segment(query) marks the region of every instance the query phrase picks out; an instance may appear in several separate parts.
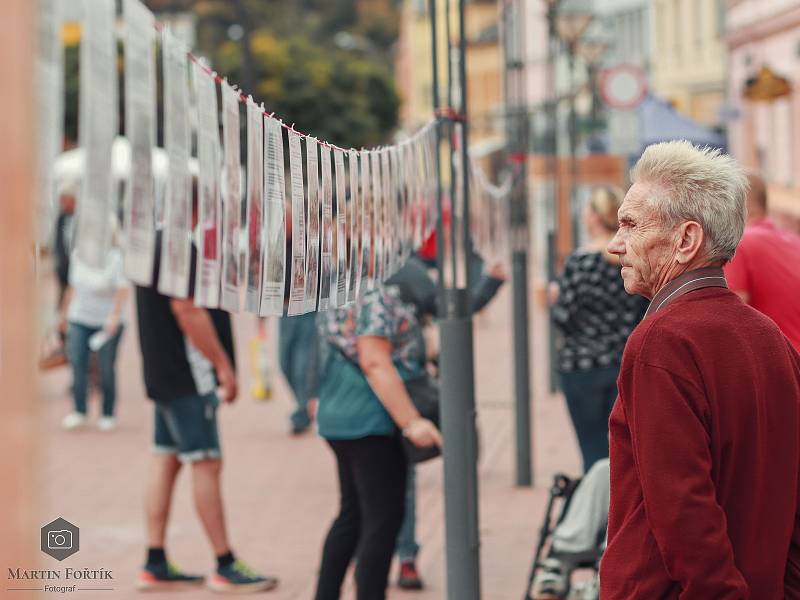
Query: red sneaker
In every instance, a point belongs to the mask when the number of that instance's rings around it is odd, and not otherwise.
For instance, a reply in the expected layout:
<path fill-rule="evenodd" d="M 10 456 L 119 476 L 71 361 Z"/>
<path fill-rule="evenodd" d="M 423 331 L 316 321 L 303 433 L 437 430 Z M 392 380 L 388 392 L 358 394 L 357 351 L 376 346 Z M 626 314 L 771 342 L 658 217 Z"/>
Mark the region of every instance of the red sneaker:
<path fill-rule="evenodd" d="M 420 590 L 424 588 L 423 583 L 419 575 L 414 561 L 403 561 L 400 566 L 400 572 L 398 580 L 398 587 L 408 590 Z"/>

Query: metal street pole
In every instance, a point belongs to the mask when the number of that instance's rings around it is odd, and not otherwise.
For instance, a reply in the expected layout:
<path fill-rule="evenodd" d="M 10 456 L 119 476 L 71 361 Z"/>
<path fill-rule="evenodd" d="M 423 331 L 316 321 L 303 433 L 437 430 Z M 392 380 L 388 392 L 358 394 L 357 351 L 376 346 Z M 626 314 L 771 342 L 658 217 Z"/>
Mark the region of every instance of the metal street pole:
<path fill-rule="evenodd" d="M 531 486 L 533 482 L 532 465 L 529 332 L 528 303 L 528 244 L 529 236 L 527 202 L 527 173 L 529 120 L 526 108 L 527 90 L 525 83 L 525 57 L 523 51 L 524 16 L 516 14 L 515 0 L 507 0 L 503 5 L 506 61 L 505 80 L 506 104 L 506 131 L 507 153 L 513 163 L 519 170 L 514 178 L 511 199 L 510 223 L 512 255 L 512 303 L 513 311 L 512 330 L 514 354 L 515 457 L 515 480 L 517 486 Z"/>
<path fill-rule="evenodd" d="M 557 247 L 560 200 L 560 171 L 558 155 L 558 115 L 557 94 L 555 78 L 555 62 L 558 51 L 558 40 L 556 26 L 556 19 L 560 0 L 548 3 L 547 18 L 548 26 L 547 67 L 548 119 L 549 123 L 547 172 L 551 179 L 552 193 L 549 214 L 550 219 L 547 230 L 547 282 L 555 281 L 557 269 Z M 558 389 L 558 377 L 556 359 L 557 348 L 556 343 L 555 327 L 552 309 L 548 309 L 548 347 L 549 381 L 550 392 L 555 393 Z"/>
<path fill-rule="evenodd" d="M 579 228 L 579 217 L 577 207 L 578 168 L 577 155 L 577 120 L 576 101 L 577 91 L 575 87 L 575 69 L 576 47 L 577 41 L 568 43 L 569 74 L 570 90 L 569 125 L 570 179 L 570 208 L 572 231 L 572 247 L 577 248 L 579 242 L 578 238 Z"/>
<path fill-rule="evenodd" d="M 480 600 L 480 578 L 477 477 L 477 439 L 474 382 L 472 310 L 469 287 L 458 288 L 456 272 L 449 279 L 444 276 L 448 265 L 441 254 L 438 260 L 440 280 L 444 285 L 440 315 L 438 321 L 441 342 L 440 367 L 441 422 L 444 439 L 443 459 L 444 465 L 445 527 L 447 574 L 447 600 Z M 463 192 L 463 226 L 460 232 L 455 219 L 456 211 L 451 209 L 452 236 L 462 235 L 464 252 L 460 259 L 467 260 L 471 250 L 469 231 L 469 183 L 467 165 L 468 136 L 466 123 L 467 107 L 465 49 L 464 0 L 459 1 L 459 79 L 461 94 L 460 124 L 462 128 Z M 434 66 L 437 60 L 436 27 L 436 0 L 430 0 L 430 14 L 432 33 Z M 433 69 L 433 90 L 438 88 L 438 68 Z M 434 93 L 434 111 L 439 115 L 438 93 Z"/>

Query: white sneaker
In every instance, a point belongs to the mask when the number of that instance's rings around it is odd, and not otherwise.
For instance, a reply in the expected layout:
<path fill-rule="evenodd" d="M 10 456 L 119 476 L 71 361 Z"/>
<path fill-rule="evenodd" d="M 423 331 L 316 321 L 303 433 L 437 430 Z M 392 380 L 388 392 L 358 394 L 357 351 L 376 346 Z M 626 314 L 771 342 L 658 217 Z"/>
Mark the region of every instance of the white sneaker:
<path fill-rule="evenodd" d="M 97 427 L 99 431 L 108 432 L 114 430 L 116 427 L 116 421 L 115 417 L 102 416 L 98 419 L 97 423 Z"/>
<path fill-rule="evenodd" d="M 551 557 L 544 561 L 534 580 L 534 600 L 563 600 L 567 595 L 569 575 L 565 566 L 560 560 Z"/>
<path fill-rule="evenodd" d="M 65 416 L 62 421 L 62 428 L 69 430 L 73 430 L 81 428 L 85 425 L 87 420 L 86 415 L 78 412 L 72 412 Z"/>

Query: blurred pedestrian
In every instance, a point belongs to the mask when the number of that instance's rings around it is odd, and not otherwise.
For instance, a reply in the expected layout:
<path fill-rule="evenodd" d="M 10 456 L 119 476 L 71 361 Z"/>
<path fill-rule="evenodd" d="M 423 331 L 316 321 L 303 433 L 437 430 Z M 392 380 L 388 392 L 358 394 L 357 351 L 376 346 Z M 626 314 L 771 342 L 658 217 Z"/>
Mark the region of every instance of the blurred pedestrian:
<path fill-rule="evenodd" d="M 608 250 L 620 257 L 625 290 L 652 299 L 646 315 L 627 343 L 620 371 L 619 396 L 610 419 L 610 503 L 608 544 L 600 566 L 601 597 L 605 600 L 640 598 L 679 599 L 744 599 L 775 600 L 800 597 L 800 476 L 800 356 L 772 320 L 745 304 L 727 288 L 722 266 L 733 257 L 745 226 L 746 177 L 735 161 L 717 150 L 695 148 L 688 142 L 668 142 L 647 147 L 631 174 L 633 183 L 619 211 L 619 229 Z"/>
<path fill-rule="evenodd" d="M 84 426 L 87 421 L 87 398 L 89 386 L 90 358 L 92 352 L 96 353 L 102 402 L 101 415 L 96 423 L 101 432 L 115 429 L 116 381 L 115 366 L 118 346 L 123 333 L 126 316 L 125 306 L 130 294 L 130 285 L 125 277 L 122 252 L 116 244 L 117 236 L 116 220 L 112 219 L 111 226 L 114 243 L 107 253 L 105 265 L 99 268 L 92 267 L 82 261 L 77 252 L 73 252 L 70 262 L 68 287 L 64 291 L 62 304 L 67 324 L 66 348 L 73 375 L 72 392 L 74 405 L 73 411 L 65 416 L 62 422 L 63 427 L 71 430 Z"/>
<path fill-rule="evenodd" d="M 617 211 L 622 201 L 622 192 L 616 188 L 600 187 L 593 189 L 583 212 L 584 223 L 589 239 L 588 245 L 567 256 L 562 276 L 553 292 L 554 299 L 553 314 L 554 323 L 563 335 L 558 357 L 562 388 L 581 452 L 584 473 L 598 460 L 608 457 L 608 419 L 617 395 L 616 381 L 623 351 L 628 337 L 646 311 L 647 299 L 626 292 L 621 281 L 619 259 L 607 252 L 606 247 L 617 231 Z"/>
<path fill-rule="evenodd" d="M 356 560 L 355 576 L 358 600 L 382 600 L 385 596 L 389 568 L 404 515 L 408 464 L 397 429 L 414 444 L 421 447 L 441 445 L 441 435 L 434 424 L 420 416 L 409 396 L 403 382 L 425 373 L 425 353 L 422 332 L 413 306 L 402 301 L 398 287 L 380 285 L 362 296 L 354 305 L 320 314 L 321 364 L 317 418 L 319 433 L 328 443 L 336 458 L 340 489 L 340 511 L 325 539 L 315 600 L 338 600 L 342 583 L 350 562 Z"/>
<path fill-rule="evenodd" d="M 139 334 L 147 395 L 154 403 L 154 451 L 145 499 L 148 548 L 146 562 L 137 581 L 137 588 L 144 590 L 182 588 L 203 585 L 203 576 L 185 574 L 167 560 L 164 545 L 174 486 L 182 465 L 190 465 L 195 507 L 217 561 L 217 568 L 207 582 L 208 587 L 217 592 L 244 593 L 264 591 L 274 588 L 278 582 L 277 578 L 261 576 L 233 554 L 228 537 L 221 491 L 222 460 L 216 414 L 220 400 L 232 404 L 237 395 L 233 337 L 230 316 L 225 311 L 196 307 L 191 296 L 194 286 L 197 249 L 192 245 L 189 299 L 170 298 L 158 292 L 162 234 L 157 232 L 154 273 L 151 287 L 136 287 Z M 196 201 L 192 216 L 196 224 Z"/>
<path fill-rule="evenodd" d="M 418 253 L 412 255 L 392 277 L 387 280 L 387 284 L 397 286 L 402 300 L 413 307 L 418 321 L 424 328 L 432 327 L 432 319 L 437 316 L 439 311 L 436 285 L 430 273 L 430 269 L 436 266 L 435 231 L 424 244 Z M 424 588 L 417 566 L 417 557 L 421 548 L 416 536 L 416 466 L 410 463 L 407 477 L 406 492 L 405 516 L 398 536 L 396 552 L 400 565 L 398 580 L 398 587 L 411 590 L 419 590 Z M 506 278 L 505 270 L 499 262 L 486 267 L 482 258 L 474 251 L 468 264 L 473 276 L 472 300 L 474 313 L 482 310 L 498 292 Z M 426 348 L 425 355 L 428 360 L 437 361 L 436 349 Z M 449 211 L 444 212 L 444 226 L 449 225 Z"/>
<path fill-rule="evenodd" d="M 316 325 L 316 311 L 304 314 L 292 316 L 284 315 L 280 317 L 278 338 L 280 367 L 294 396 L 296 407 L 290 417 L 290 432 L 297 436 L 307 431 L 311 424 L 308 403 L 312 396 L 314 383 L 310 378 L 312 371 L 317 368 L 316 355 L 318 349 Z M 292 246 L 292 239 L 290 207 L 287 206 L 286 227 L 287 231 L 286 248 L 287 256 L 291 256 Z M 288 306 L 288 298 L 291 288 L 291 269 L 285 268 L 285 306 Z"/>
<path fill-rule="evenodd" d="M 731 290 L 735 292 L 746 302 L 772 319 L 800 352 L 800 235 L 777 228 L 767 216 L 768 197 L 765 182 L 759 175 L 752 173 L 747 176 L 751 187 L 747 196 L 747 222 L 742 239 L 732 260 L 724 267 L 725 275 Z"/>

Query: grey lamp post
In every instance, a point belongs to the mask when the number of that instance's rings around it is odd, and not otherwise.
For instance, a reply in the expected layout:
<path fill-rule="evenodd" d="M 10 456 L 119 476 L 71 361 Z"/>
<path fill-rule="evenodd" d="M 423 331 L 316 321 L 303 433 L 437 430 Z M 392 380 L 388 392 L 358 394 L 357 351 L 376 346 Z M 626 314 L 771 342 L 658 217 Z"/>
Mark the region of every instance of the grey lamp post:
<path fill-rule="evenodd" d="M 593 15 L 585 7 L 582 2 L 563 2 L 559 7 L 555 20 L 555 25 L 559 36 L 566 46 L 569 69 L 569 94 L 570 102 L 568 126 L 570 165 L 570 204 L 572 220 L 573 247 L 577 245 L 577 184 L 578 174 L 577 151 L 577 140 L 578 134 L 577 125 L 575 77 L 575 61 L 578 51 L 578 45 L 581 38 L 593 20 Z"/>

